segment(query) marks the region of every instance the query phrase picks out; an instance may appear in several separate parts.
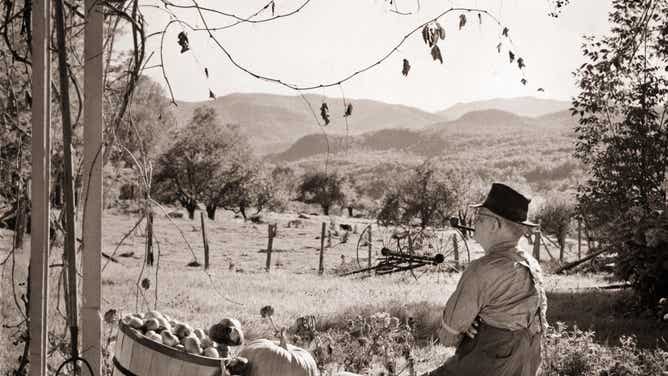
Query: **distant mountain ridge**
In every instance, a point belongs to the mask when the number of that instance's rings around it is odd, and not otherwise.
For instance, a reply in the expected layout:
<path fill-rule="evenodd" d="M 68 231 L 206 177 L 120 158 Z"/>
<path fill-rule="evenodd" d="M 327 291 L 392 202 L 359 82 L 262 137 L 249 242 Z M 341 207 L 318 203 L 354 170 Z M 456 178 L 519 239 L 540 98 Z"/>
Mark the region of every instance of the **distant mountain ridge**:
<path fill-rule="evenodd" d="M 501 98 L 465 103 L 458 103 L 444 110 L 435 113 L 448 120 L 456 120 L 467 113 L 484 110 L 499 110 L 511 113 L 519 116 L 532 117 L 537 117 L 565 110 L 571 107 L 571 102 L 567 101 L 529 97 L 519 97 L 515 98 Z"/>
<path fill-rule="evenodd" d="M 345 110 L 342 99 L 312 95 L 298 96 L 287 96 L 267 94 L 230 94 L 211 101 L 201 102 L 180 102 L 174 111 L 178 126 L 187 125 L 195 108 L 204 105 L 215 107 L 221 122 L 238 124 L 258 153 L 263 154 L 284 150 L 301 137 L 314 133 L 321 133 L 323 129 L 329 134 L 350 134 L 355 135 L 381 129 L 402 127 L 412 129 L 420 129 L 428 125 L 443 120 L 440 116 L 408 106 L 391 104 L 365 99 L 348 99 L 353 106 L 353 113 L 347 120 L 343 117 Z M 320 108 L 323 102 L 327 103 L 331 122 L 325 126 L 320 114 Z"/>
<path fill-rule="evenodd" d="M 490 100 L 458 104 L 438 113 L 432 113 L 404 105 L 391 104 L 365 99 L 348 99 L 353 106 L 352 115 L 346 119 L 343 115 L 345 110 L 342 99 L 309 94 L 303 97 L 257 93 L 244 94 L 236 93 L 201 102 L 179 102 L 173 111 L 179 127 L 185 127 L 189 122 L 195 108 L 205 105 L 215 107 L 221 123 L 238 124 L 240 129 L 248 138 L 256 153 L 264 156 L 270 154 L 277 155 L 292 148 L 289 159 L 321 151 L 318 139 L 322 139 L 323 131 L 329 135 L 330 140 L 336 140 L 338 136 L 348 134 L 360 147 L 376 150 L 401 149 L 417 147 L 408 145 L 424 145 L 434 149 L 441 148 L 440 139 L 429 140 L 430 135 L 447 125 L 449 135 L 467 133 L 472 129 L 484 133 L 498 133 L 501 128 L 514 128 L 531 124 L 560 128 L 565 122 L 569 122 L 570 114 L 560 112 L 570 107 L 569 102 L 526 97 Z M 325 126 L 320 114 L 320 106 L 327 103 L 331 122 Z M 308 139 L 313 144 L 307 147 Z"/>
<path fill-rule="evenodd" d="M 341 152 L 347 149 L 359 151 L 384 151 L 391 150 L 418 155 L 425 157 L 443 156 L 449 153 L 459 152 L 474 145 L 487 147 L 491 145 L 517 144 L 516 140 L 536 139 L 542 142 L 571 137 L 576 121 L 567 110 L 545 115 L 537 118 L 520 116 L 500 110 L 483 110 L 468 113 L 453 121 L 444 121 L 432 124 L 422 129 L 408 129 L 404 128 L 386 129 L 369 132 L 346 139 L 336 135 L 329 135 L 327 139 L 321 135 L 313 134 L 302 137 L 283 152 L 269 155 L 267 158 L 276 162 L 290 162 L 308 158 L 325 153 L 328 147 L 331 153 Z"/>

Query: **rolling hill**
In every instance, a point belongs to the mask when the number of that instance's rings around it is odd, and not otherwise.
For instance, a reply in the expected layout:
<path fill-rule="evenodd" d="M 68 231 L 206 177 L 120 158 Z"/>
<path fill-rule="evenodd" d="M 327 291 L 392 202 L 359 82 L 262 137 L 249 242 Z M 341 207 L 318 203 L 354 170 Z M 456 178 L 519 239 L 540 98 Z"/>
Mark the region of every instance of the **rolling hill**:
<path fill-rule="evenodd" d="M 346 150 L 360 152 L 396 151 L 426 157 L 435 157 L 465 151 L 470 148 L 502 149 L 504 145 L 510 146 L 528 142 L 549 143 L 561 143 L 572 136 L 572 130 L 576 123 L 568 111 L 561 111 L 536 118 L 519 116 L 508 112 L 497 110 L 483 110 L 468 113 L 453 121 L 444 121 L 432 124 L 422 129 L 393 128 L 369 132 L 348 138 L 336 135 L 330 135 L 326 138 L 321 134 L 313 134 L 302 137 L 283 152 L 270 155 L 266 159 L 277 162 L 285 162 L 296 161 L 324 153 L 329 145 L 330 153 L 338 153 Z"/>
<path fill-rule="evenodd" d="M 302 97 L 265 94 L 232 94 L 204 102 L 179 102 L 174 111 L 178 126 L 185 126 L 189 121 L 195 108 L 204 105 L 212 106 L 216 109 L 221 122 L 239 124 L 244 134 L 248 136 L 257 153 L 263 155 L 284 150 L 305 135 L 321 132 L 320 107 L 324 99 L 330 111 L 330 124 L 324 128 L 328 134 L 346 135 L 346 122 L 343 116 L 344 108 L 342 99 L 308 95 L 303 96 L 310 103 L 311 109 Z M 389 104 L 365 99 L 349 99 L 353 106 L 353 113 L 348 119 L 349 134 L 356 135 L 375 130 L 403 127 L 411 129 L 419 129 L 443 119 L 437 115 L 404 105 Z"/>
<path fill-rule="evenodd" d="M 571 107 L 571 102 L 565 101 L 547 99 L 543 99 L 532 97 L 520 97 L 516 98 L 502 98 L 466 103 L 458 103 L 444 110 L 435 113 L 447 120 L 456 120 L 466 113 L 493 109 L 508 112 L 519 116 L 530 117 L 537 117 L 565 110 Z"/>

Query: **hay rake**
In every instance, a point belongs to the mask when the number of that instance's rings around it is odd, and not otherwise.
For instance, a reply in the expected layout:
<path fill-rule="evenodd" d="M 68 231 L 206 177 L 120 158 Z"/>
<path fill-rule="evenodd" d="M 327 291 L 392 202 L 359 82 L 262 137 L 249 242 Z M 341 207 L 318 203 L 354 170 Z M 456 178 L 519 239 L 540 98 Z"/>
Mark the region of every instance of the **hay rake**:
<path fill-rule="evenodd" d="M 369 226 L 362 231 L 357 248 L 357 261 L 359 269 L 340 274 L 344 276 L 372 272 L 376 275 L 384 275 L 401 272 L 408 272 L 416 280 L 422 275 L 430 271 L 440 274 L 459 270 L 459 263 L 454 256 L 459 253 L 459 245 L 463 243 L 467 254 L 467 258 L 470 263 L 470 254 L 467 242 L 468 232 L 474 231 L 471 227 L 462 226 L 457 218 L 453 217 L 450 221 L 450 226 L 457 231 L 442 229 L 414 228 L 409 226 L 401 226 L 394 228 L 382 226 L 378 227 L 376 242 L 382 242 L 381 256 L 375 265 L 361 268 L 360 258 L 360 246 L 368 245 L 361 242 L 367 242 Z M 424 268 L 423 272 L 418 275 L 414 271 L 419 268 Z"/>

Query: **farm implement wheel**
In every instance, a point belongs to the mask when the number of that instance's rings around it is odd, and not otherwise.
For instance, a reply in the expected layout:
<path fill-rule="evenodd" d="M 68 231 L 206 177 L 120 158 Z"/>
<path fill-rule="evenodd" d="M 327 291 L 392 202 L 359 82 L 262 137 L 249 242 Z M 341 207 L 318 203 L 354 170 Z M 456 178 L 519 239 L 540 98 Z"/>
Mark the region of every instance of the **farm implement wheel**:
<path fill-rule="evenodd" d="M 467 260 L 470 261 L 467 242 L 460 232 L 449 229 L 437 229 L 402 226 L 374 226 L 373 231 L 373 248 L 375 257 L 380 257 L 376 265 L 362 270 L 369 272 L 373 270 L 376 275 L 381 275 L 400 272 L 416 280 L 426 274 L 432 275 L 436 274 L 439 281 L 442 274 L 458 270 L 461 258 L 457 261 L 454 255 L 467 251 Z M 357 245 L 357 261 L 359 267 L 366 267 L 364 261 L 368 246 L 370 225 L 361 232 Z M 379 255 L 379 249 L 383 250 L 382 255 Z M 388 258 L 386 254 L 392 254 Z"/>

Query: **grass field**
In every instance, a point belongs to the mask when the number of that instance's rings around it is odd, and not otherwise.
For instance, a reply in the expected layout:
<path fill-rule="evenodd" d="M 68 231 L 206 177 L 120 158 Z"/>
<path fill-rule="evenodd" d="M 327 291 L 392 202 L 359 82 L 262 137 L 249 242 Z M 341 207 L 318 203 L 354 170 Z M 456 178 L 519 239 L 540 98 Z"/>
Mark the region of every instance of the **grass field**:
<path fill-rule="evenodd" d="M 265 214 L 263 220 L 278 224 L 278 232 L 273 244 L 271 272 L 265 272 L 266 253 L 259 251 L 267 247 L 267 225 L 247 222 L 221 211 L 215 221 L 205 220 L 211 251 L 211 269 L 206 273 L 202 267 L 186 267 L 195 256 L 203 264 L 203 250 L 199 217 L 192 221 L 182 217 L 170 221 L 162 215 L 155 216 L 156 247 L 161 251 L 155 267 L 143 267 L 144 235 L 141 226 L 117 249 L 117 256 L 123 252 L 131 257 L 117 257 L 119 262 L 106 265 L 102 276 L 103 312 L 111 308 L 127 313 L 155 307 L 175 318 L 206 328 L 223 317 L 237 317 L 241 322 L 248 337 L 272 336 L 273 330 L 259 315 L 261 306 L 270 305 L 275 309 L 274 322 L 289 326 L 300 316 L 315 315 L 320 329 L 342 326 L 348 318 L 361 314 L 386 311 L 401 318 L 412 317 L 417 321 L 417 335 L 420 346 L 416 353 L 418 371 L 424 371 L 443 361 L 453 350 L 432 343 L 443 305 L 457 284 L 459 273 L 424 273 L 416 280 L 408 273 L 369 278 L 337 276 L 337 271 L 351 268 L 351 261 L 355 260 L 358 235 L 353 234 L 344 245 L 335 237 L 324 255 L 325 274 L 317 274 L 320 244 L 320 226 L 323 221 L 329 223 L 330 217 L 314 216 L 302 220 L 303 228 L 286 228 L 287 221 L 297 218 L 296 214 Z M 668 328 L 652 318 L 627 317 L 623 304 L 629 299 L 626 292 L 600 290 L 595 287 L 611 283 L 606 275 L 582 275 L 560 276 L 548 275 L 546 281 L 549 303 L 548 319 L 552 323 L 562 321 L 569 327 L 596 330 L 594 341 L 604 346 L 617 346 L 621 336 L 636 335 L 639 347 L 667 347 Z M 139 216 L 114 210 L 106 213 L 103 219 L 103 252 L 113 253 L 120 240 L 133 226 Z M 63 334 L 63 319 L 57 311 L 65 305 L 56 301 L 62 251 L 55 247 L 50 254 L 50 302 L 51 332 Z M 20 315 L 12 302 L 11 259 L 2 268 L 1 305 L 2 323 L 9 325 L 20 322 Z M 18 350 L 11 342 L 14 329 L 3 327 L 0 345 L 0 375 L 16 366 Z M 16 254 L 15 283 L 25 281 L 30 246 L 28 241 Z M 385 230 L 373 226 L 373 254 L 380 249 Z M 0 256 L 3 260 L 8 253 L 11 232 L 4 231 L 0 240 Z M 357 224 L 359 231 L 367 224 L 362 220 L 336 217 L 337 223 Z M 151 287 L 141 294 L 137 287 L 138 281 L 145 276 L 151 280 Z M 470 241 L 472 259 L 481 256 L 481 250 Z M 14 284 L 20 294 L 26 287 Z"/>

